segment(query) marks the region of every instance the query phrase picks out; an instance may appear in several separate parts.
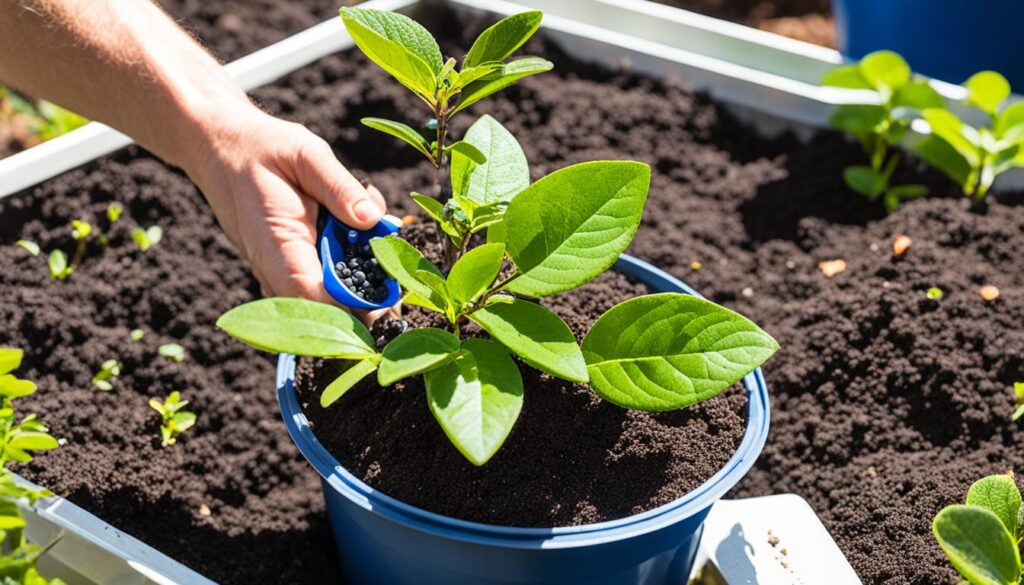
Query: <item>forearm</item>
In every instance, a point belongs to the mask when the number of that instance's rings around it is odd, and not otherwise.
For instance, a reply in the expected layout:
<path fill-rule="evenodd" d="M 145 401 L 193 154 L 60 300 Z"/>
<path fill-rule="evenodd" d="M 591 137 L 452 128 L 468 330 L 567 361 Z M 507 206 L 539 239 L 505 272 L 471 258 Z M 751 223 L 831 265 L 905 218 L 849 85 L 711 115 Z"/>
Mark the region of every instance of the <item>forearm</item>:
<path fill-rule="evenodd" d="M 195 166 L 197 162 L 188 158 L 198 156 L 207 137 L 203 135 L 217 113 L 248 106 L 248 98 L 212 57 L 149 0 L 0 0 L 0 82 L 46 99 L 122 131 L 168 162 L 181 166 Z"/>

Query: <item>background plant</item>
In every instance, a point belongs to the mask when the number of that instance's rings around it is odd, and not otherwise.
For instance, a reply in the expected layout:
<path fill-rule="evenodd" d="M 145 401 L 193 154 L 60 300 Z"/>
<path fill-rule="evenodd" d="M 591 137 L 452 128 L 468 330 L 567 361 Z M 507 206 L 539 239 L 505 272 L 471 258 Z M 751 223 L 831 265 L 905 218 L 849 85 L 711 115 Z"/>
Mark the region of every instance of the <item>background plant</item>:
<path fill-rule="evenodd" d="M 88 120 L 72 112 L 44 100 L 34 101 L 0 85 L 0 122 L 10 123 L 16 120 L 24 122 L 29 132 L 41 141 L 52 139 L 84 125 Z"/>
<path fill-rule="evenodd" d="M 411 329 L 396 337 L 378 352 L 368 330 L 356 319 L 338 307 L 297 299 L 269 298 L 242 305 L 222 315 L 217 326 L 259 349 L 305 356 L 351 360 L 353 365 L 323 391 L 320 404 L 328 406 L 373 372 L 382 387 L 422 374 L 431 412 L 455 447 L 473 464 L 482 465 L 492 457 L 510 433 L 524 402 L 523 382 L 515 359 L 557 378 L 590 385 L 599 396 L 623 407 L 655 411 L 681 408 L 715 396 L 752 371 L 778 349 L 776 342 L 749 320 L 715 304 L 689 295 L 666 293 L 638 297 L 616 305 L 598 319 L 580 344 L 561 318 L 534 300 L 573 290 L 608 270 L 630 243 L 639 226 L 652 174 L 647 164 L 629 161 L 591 161 L 558 170 L 531 184 L 525 154 L 516 139 L 496 120 L 486 115 L 471 126 L 457 147 L 445 147 L 443 130 L 431 146 L 421 137 L 421 151 L 440 167 L 450 155 L 451 201 L 445 203 L 417 192 L 412 195 L 445 235 L 450 266 L 436 266 L 406 240 L 393 236 L 371 240 L 372 250 L 382 268 L 406 290 L 402 301 L 443 315 L 448 326 Z M 539 27 L 540 12 L 515 14 L 482 32 L 455 74 L 455 59 L 442 60 L 435 41 L 418 23 L 398 14 L 361 9 L 341 9 L 346 25 L 362 51 L 443 115 L 453 113 L 523 76 L 501 63 Z M 453 108 L 445 98 L 453 88 L 462 88 L 462 101 Z M 476 323 L 490 338 L 466 336 L 466 325 Z M 406 126 L 399 137 L 417 147 L 416 132 Z M 529 69 L 534 72 L 551 68 L 546 61 Z"/>

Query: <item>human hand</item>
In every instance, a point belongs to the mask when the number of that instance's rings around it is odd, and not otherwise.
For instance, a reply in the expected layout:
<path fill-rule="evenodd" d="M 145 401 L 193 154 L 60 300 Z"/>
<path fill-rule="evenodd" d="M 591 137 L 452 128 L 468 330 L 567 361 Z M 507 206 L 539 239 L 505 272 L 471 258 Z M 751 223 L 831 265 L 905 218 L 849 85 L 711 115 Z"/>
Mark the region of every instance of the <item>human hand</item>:
<path fill-rule="evenodd" d="M 208 199 L 224 231 L 250 265 L 265 295 L 299 297 L 325 302 L 334 302 L 324 289 L 316 239 L 316 221 L 319 207 L 322 203 L 336 218 L 357 229 L 365 229 L 377 223 L 385 215 L 386 203 L 375 187 L 365 187 L 351 175 L 337 159 L 327 143 L 302 126 L 275 118 L 248 104 L 239 113 L 212 115 L 213 123 L 198 122 L 202 132 L 192 154 L 181 157 L 182 166 Z"/>

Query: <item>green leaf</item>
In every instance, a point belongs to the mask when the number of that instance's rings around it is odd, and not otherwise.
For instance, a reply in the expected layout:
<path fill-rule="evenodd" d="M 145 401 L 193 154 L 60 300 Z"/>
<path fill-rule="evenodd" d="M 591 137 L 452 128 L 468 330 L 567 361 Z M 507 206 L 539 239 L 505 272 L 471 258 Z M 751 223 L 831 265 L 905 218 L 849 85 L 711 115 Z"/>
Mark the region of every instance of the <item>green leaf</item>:
<path fill-rule="evenodd" d="M 545 59 L 534 57 L 524 57 L 519 59 L 515 59 L 504 64 L 499 71 L 488 77 L 467 85 L 461 92 L 461 101 L 455 110 L 453 114 L 466 108 L 480 100 L 509 86 L 524 77 L 548 71 L 553 68 L 553 64 Z"/>
<path fill-rule="evenodd" d="M 428 288 L 438 298 L 442 300 L 439 306 L 444 307 L 444 311 L 450 318 L 454 318 L 454 303 L 444 278 L 431 271 L 418 270 L 415 275 L 419 282 Z"/>
<path fill-rule="evenodd" d="M 186 352 L 183 346 L 176 343 L 170 343 L 159 346 L 158 351 L 158 355 L 179 363 L 183 362 L 186 356 Z"/>
<path fill-rule="evenodd" d="M 932 134 L 943 140 L 956 150 L 970 166 L 977 167 L 980 163 L 976 142 L 969 137 L 968 127 L 960 121 L 956 115 L 944 109 L 930 108 L 923 111 L 922 115 L 930 125 Z"/>
<path fill-rule="evenodd" d="M 342 7 L 340 13 L 346 28 L 353 40 L 363 53 L 402 84 L 419 95 L 429 103 L 433 104 L 436 87 L 436 77 L 443 65 L 439 48 L 430 33 L 414 21 L 400 14 L 376 10 Z"/>
<path fill-rule="evenodd" d="M 68 265 L 68 259 L 66 254 L 62 251 L 58 249 L 52 251 L 48 257 L 48 265 L 50 272 L 52 278 L 59 279 L 63 279 L 70 273 Z"/>
<path fill-rule="evenodd" d="M 419 193 L 413 192 L 411 196 L 415 203 L 425 211 L 440 227 L 449 237 L 456 247 L 461 247 L 464 237 L 458 227 L 453 223 L 444 218 L 444 205 L 433 198 Z"/>
<path fill-rule="evenodd" d="M 591 280 L 609 268 L 629 245 L 639 225 L 651 178 L 651 168 L 643 163 L 627 161 L 598 161 L 573 165 L 550 174 L 527 188 L 514 198 L 507 209 L 503 223 L 507 230 L 507 251 L 521 275 L 506 287 L 510 292 L 537 297 L 546 296 L 575 288 Z"/>
<path fill-rule="evenodd" d="M 115 201 L 110 203 L 107 208 L 106 213 L 108 220 L 111 224 L 115 223 L 119 220 L 123 213 L 124 209 L 123 204 Z"/>
<path fill-rule="evenodd" d="M 197 418 L 195 413 L 188 411 L 180 411 L 182 412 L 177 412 L 172 416 L 171 421 L 175 430 L 179 433 L 183 432 L 193 427 Z"/>
<path fill-rule="evenodd" d="M 378 366 L 375 360 L 362 360 L 357 362 L 348 369 L 326 387 L 321 394 L 320 403 L 323 408 L 326 408 L 342 397 L 345 393 L 361 380 L 378 368 Z"/>
<path fill-rule="evenodd" d="M 261 350 L 313 357 L 356 359 L 376 357 L 373 340 L 365 326 L 345 310 L 332 305 L 294 298 L 267 298 L 244 304 L 228 311 L 218 319 L 217 326 L 233 336 Z"/>
<path fill-rule="evenodd" d="M 447 281 L 447 288 L 453 300 L 460 304 L 465 304 L 473 300 L 488 289 L 494 282 L 502 266 L 505 249 L 503 244 L 484 244 L 471 250 L 460 258 L 451 269 Z"/>
<path fill-rule="evenodd" d="M 463 62 L 463 68 L 472 67 L 494 61 L 502 61 L 509 56 L 525 43 L 539 28 L 544 14 L 540 11 L 529 11 L 511 15 L 505 18 L 483 31 L 473 44 Z"/>
<path fill-rule="evenodd" d="M 448 361 L 454 357 L 460 346 L 459 339 L 448 331 L 428 327 L 406 331 L 387 344 L 383 351 L 378 373 L 378 383 L 382 386 L 388 386 L 402 379 L 422 373 Z"/>
<path fill-rule="evenodd" d="M 430 145 L 422 135 L 414 129 L 407 125 L 402 123 L 381 118 L 376 118 L 368 117 L 361 120 L 362 124 L 395 137 L 407 143 L 433 161 L 434 158 L 430 150 Z"/>
<path fill-rule="evenodd" d="M 1004 76 L 994 71 L 982 71 L 971 76 L 964 84 L 968 91 L 967 103 L 991 115 L 995 116 L 999 112 L 999 107 L 1011 94 L 1010 84 Z"/>
<path fill-rule="evenodd" d="M 1022 502 L 1021 494 L 1011 474 L 989 476 L 975 482 L 969 489 L 965 504 L 983 507 L 993 512 L 1001 521 L 1016 543 L 1018 537 L 1017 524 Z"/>
<path fill-rule="evenodd" d="M 446 305 L 443 298 L 422 282 L 417 276 L 417 272 L 424 271 L 432 273 L 439 277 L 443 277 L 440 271 L 433 264 L 423 257 L 422 253 L 402 238 L 393 235 L 381 238 L 375 238 L 370 241 L 371 248 L 380 265 L 387 274 L 399 282 L 403 287 L 430 302 L 441 312 Z"/>
<path fill-rule="evenodd" d="M 473 464 L 479 466 L 487 462 L 505 441 L 521 411 L 523 400 L 523 386 L 521 376 L 514 362 L 503 347 L 493 342 L 481 339 L 467 339 L 457 358 L 440 368 L 428 371 L 425 375 L 428 401 L 431 411 L 454 446 Z"/>
<path fill-rule="evenodd" d="M 496 72 L 500 71 L 503 67 L 503 63 L 493 62 L 473 67 L 465 67 L 459 72 L 455 88 L 460 89 L 474 82 L 482 79 L 486 77 L 491 77 Z"/>
<path fill-rule="evenodd" d="M 475 162 L 469 157 L 454 153 L 451 162 L 451 172 L 453 193 L 458 196 L 467 198 L 482 204 L 509 201 L 530 184 L 529 168 L 525 154 L 514 136 L 496 120 L 488 115 L 484 115 L 473 124 L 466 133 L 463 141 L 472 144 L 485 156 L 486 162 L 482 164 Z"/>
<path fill-rule="evenodd" d="M 1006 138 L 1009 131 L 1013 128 L 1024 128 L 1024 102 L 1015 102 L 1007 106 L 998 117 L 994 129 L 995 135 L 999 138 Z M 1020 140 L 1022 134 L 1018 134 L 1016 139 Z"/>
<path fill-rule="evenodd" d="M 59 445 L 56 439 L 45 432 L 31 431 L 27 432 L 19 432 L 15 433 L 8 443 L 9 447 L 25 451 L 30 451 L 49 450 L 57 448 Z"/>
<path fill-rule="evenodd" d="M 494 304 L 473 313 L 469 316 L 495 339 L 520 356 L 527 364 L 552 375 L 569 381 L 585 383 L 589 380 L 586 363 L 575 337 L 567 325 L 555 314 L 539 304 L 523 300 L 514 300 L 508 303 Z"/>
<path fill-rule="evenodd" d="M 27 251 L 33 256 L 38 256 L 40 252 L 40 247 L 35 242 L 24 240 L 17 240 L 16 245 L 21 247 Z"/>
<path fill-rule="evenodd" d="M 446 152 L 453 153 L 457 153 L 461 156 L 467 158 L 477 165 L 484 164 L 487 159 L 486 155 L 480 151 L 477 147 L 470 143 L 463 140 L 453 143 L 445 148 Z"/>
<path fill-rule="evenodd" d="M 884 107 L 873 105 L 840 105 L 830 119 L 831 126 L 838 130 L 860 136 L 873 133 L 886 116 Z"/>
<path fill-rule="evenodd" d="M 894 90 L 910 81 L 911 75 L 911 69 L 904 59 L 898 54 L 892 51 L 884 50 L 868 54 L 861 60 L 858 66 L 861 74 L 868 83 L 878 90 L 885 88 Z"/>
<path fill-rule="evenodd" d="M 895 107 L 906 107 L 921 110 L 929 108 L 945 108 L 945 102 L 939 93 L 934 89 L 925 81 L 914 81 L 901 86 L 893 93 L 892 104 Z"/>
<path fill-rule="evenodd" d="M 592 387 L 602 397 L 617 405 L 633 409 L 657 411 L 681 408 L 710 398 L 731 386 L 765 362 L 779 347 L 775 340 L 743 316 L 708 301 L 684 294 L 662 293 L 631 299 L 617 305 L 600 317 L 583 340 L 582 351 L 587 364 Z"/>
<path fill-rule="evenodd" d="M 845 168 L 843 171 L 844 182 L 853 190 L 867 197 L 872 200 L 876 199 L 887 187 L 887 180 L 882 174 L 867 166 L 851 166 Z"/>
<path fill-rule="evenodd" d="M 937 136 L 929 135 L 917 142 L 914 146 L 914 150 L 919 156 L 933 167 L 943 172 L 952 180 L 958 184 L 963 185 L 967 184 L 971 173 L 971 165 L 959 152 L 948 143 Z"/>
<path fill-rule="evenodd" d="M 145 331 L 141 329 L 133 329 L 130 333 L 130 338 L 134 341 L 141 341 L 145 335 Z"/>
<path fill-rule="evenodd" d="M 0 375 L 7 374 L 19 368 L 22 362 L 24 354 L 23 350 L 14 348 L 0 347 Z"/>
<path fill-rule="evenodd" d="M 11 374 L 0 375 L 0 396 L 11 399 L 20 398 L 30 395 L 35 392 L 37 387 L 35 383 L 28 380 L 21 379 Z"/>
<path fill-rule="evenodd" d="M 821 79 L 821 85 L 851 89 L 874 89 L 872 85 L 866 80 L 862 74 L 858 65 L 844 65 L 835 68 L 827 72 Z"/>
<path fill-rule="evenodd" d="M 945 508 L 938 513 L 933 521 L 933 532 L 939 544 L 957 571 L 974 585 L 1016 585 L 1020 578 L 1020 559 L 1017 546 L 996 515 L 986 508 L 967 505 L 952 505 Z"/>
<path fill-rule="evenodd" d="M 146 252 L 161 241 L 163 233 L 163 229 L 158 226 L 152 226 L 146 229 L 137 227 L 132 230 L 131 235 L 136 244 L 142 252 Z"/>

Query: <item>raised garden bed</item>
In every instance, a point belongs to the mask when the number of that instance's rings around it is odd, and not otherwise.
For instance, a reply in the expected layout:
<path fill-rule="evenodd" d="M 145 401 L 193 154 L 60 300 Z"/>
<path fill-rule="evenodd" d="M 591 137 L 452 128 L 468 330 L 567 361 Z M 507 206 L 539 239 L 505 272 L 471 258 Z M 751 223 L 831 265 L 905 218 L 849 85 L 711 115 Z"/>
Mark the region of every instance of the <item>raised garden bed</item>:
<path fill-rule="evenodd" d="M 901 169 L 946 197 L 911 202 L 890 216 L 843 187 L 841 169 L 861 158 L 860 150 L 837 135 L 821 134 L 806 145 L 790 138 L 764 141 L 713 103 L 672 81 L 660 81 L 576 64 L 539 40 L 529 49 L 554 61 L 557 69 L 477 108 L 505 122 L 519 137 L 539 174 L 582 160 L 628 157 L 646 161 L 656 169 L 643 227 L 630 252 L 669 270 L 705 294 L 750 316 L 780 340 L 783 349 L 765 368 L 774 400 L 773 432 L 758 466 L 733 494 L 743 496 L 793 491 L 809 499 L 865 582 L 948 583 L 954 576 L 929 531 L 931 519 L 944 504 L 961 500 L 971 480 L 1021 465 L 1011 389 L 1024 367 L 1020 247 L 1024 238 L 1022 196 L 1013 193 L 972 209 L 942 177 Z M 0 203 L 0 293 L 5 324 L 0 343 L 30 349 L 22 376 L 39 380 L 42 390 L 26 401 L 26 410 L 41 412 L 68 444 L 35 460 L 25 474 L 217 581 L 244 583 L 275 574 L 283 582 L 336 582 L 335 564 L 316 474 L 301 461 L 277 419 L 270 363 L 212 328 L 220 312 L 255 295 L 255 288 L 190 182 L 157 162 L 127 150 Z M 402 116 L 416 108 L 415 100 L 351 51 L 305 69 L 255 95 L 269 109 L 306 124 L 331 142 L 348 165 L 371 177 L 400 214 L 409 211 L 405 191 L 430 179 L 433 168 L 393 142 L 354 125 L 364 114 Z M 41 260 L 10 244 L 24 236 L 48 249 L 69 246 L 68 221 L 77 217 L 99 218 L 114 199 L 124 202 L 127 216 L 105 250 L 93 250 L 82 268 L 66 282 L 51 281 Z M 170 450 L 160 449 L 157 422 L 144 402 L 175 389 L 182 389 L 200 414 L 197 428 Z M 163 225 L 166 240 L 144 255 L 136 251 L 125 231 L 132 222 Z M 98 393 L 89 382 L 101 363 L 116 354 L 126 365 L 113 393 Z M 155 357 L 155 346 L 173 339 L 185 346 L 190 356 L 180 365 Z M 818 268 L 819 261 L 845 259 L 847 270 L 828 279 Z M 890 247 L 897 233 L 913 237 L 911 249 L 896 259 Z M 1000 287 L 1000 299 L 985 303 L 977 293 L 983 283 Z M 464 48 L 468 43 L 454 25 L 444 36 Z M 142 342 L 131 342 L 127 332 L 140 326 L 148 333 Z M 934 285 L 946 292 L 937 302 L 924 295 Z M 466 17 L 470 34 L 487 21 Z"/>
<path fill-rule="evenodd" d="M 829 0 L 653 0 L 660 3 L 743 24 L 803 41 L 829 47 L 835 47 L 835 27 Z"/>

